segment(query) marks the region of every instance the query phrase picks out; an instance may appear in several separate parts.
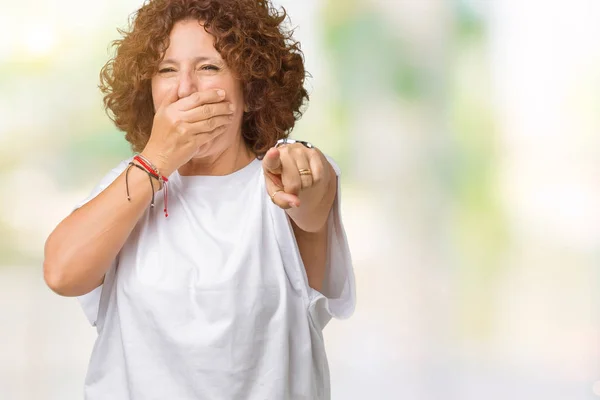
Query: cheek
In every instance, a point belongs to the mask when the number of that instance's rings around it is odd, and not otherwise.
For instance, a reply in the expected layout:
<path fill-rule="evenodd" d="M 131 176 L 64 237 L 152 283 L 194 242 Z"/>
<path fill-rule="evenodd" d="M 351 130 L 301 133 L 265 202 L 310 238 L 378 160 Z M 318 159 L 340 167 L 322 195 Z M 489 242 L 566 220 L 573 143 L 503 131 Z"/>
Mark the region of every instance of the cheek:
<path fill-rule="evenodd" d="M 197 90 L 200 92 L 212 89 L 223 89 L 228 92 L 227 84 L 221 79 L 217 76 L 204 76 L 197 79 Z"/>
<path fill-rule="evenodd" d="M 243 109 L 245 104 L 243 92 L 241 84 L 236 82 L 231 84 L 227 90 L 229 100 L 237 106 L 237 108 Z"/>
<path fill-rule="evenodd" d="M 157 108 L 158 108 L 162 101 L 169 87 L 165 85 L 158 82 L 152 82 L 151 87 L 151 91 L 155 112 Z"/>
<path fill-rule="evenodd" d="M 218 74 L 199 76 L 197 82 L 197 86 L 199 91 L 210 89 L 219 88 L 226 90 L 229 95 L 233 95 L 236 93 L 241 91 L 241 82 L 237 80 L 228 72 Z"/>
<path fill-rule="evenodd" d="M 240 98 L 241 90 L 241 86 L 236 82 L 231 79 L 224 79 L 215 75 L 214 77 L 205 77 L 199 80 L 198 86 L 198 90 L 200 91 L 212 89 L 222 89 L 226 91 L 228 100 L 234 100 Z"/>

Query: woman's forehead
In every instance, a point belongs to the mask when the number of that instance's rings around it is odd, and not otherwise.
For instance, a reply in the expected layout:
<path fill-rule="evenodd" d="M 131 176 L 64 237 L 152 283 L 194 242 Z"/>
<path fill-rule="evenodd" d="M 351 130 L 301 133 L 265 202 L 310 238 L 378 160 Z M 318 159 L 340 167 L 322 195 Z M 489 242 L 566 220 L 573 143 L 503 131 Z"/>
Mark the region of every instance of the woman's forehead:
<path fill-rule="evenodd" d="M 171 30 L 169 37 L 169 45 L 163 58 L 181 61 L 181 59 L 196 59 L 200 58 L 222 60 L 220 55 L 214 46 L 214 37 L 204 29 L 200 22 L 193 20 L 184 20 L 176 23 Z"/>

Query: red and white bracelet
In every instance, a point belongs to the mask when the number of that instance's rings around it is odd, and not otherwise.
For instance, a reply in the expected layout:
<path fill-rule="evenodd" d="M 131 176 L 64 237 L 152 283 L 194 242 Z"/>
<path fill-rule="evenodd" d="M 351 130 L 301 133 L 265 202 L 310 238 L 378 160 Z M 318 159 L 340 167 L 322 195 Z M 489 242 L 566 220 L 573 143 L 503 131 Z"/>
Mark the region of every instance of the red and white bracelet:
<path fill-rule="evenodd" d="M 128 201 L 132 201 L 131 200 L 129 192 L 128 177 L 129 169 L 134 166 L 148 174 L 152 189 L 152 196 L 151 207 L 154 208 L 154 187 L 152 183 L 152 178 L 156 179 L 164 188 L 164 209 L 165 217 L 168 217 L 168 178 L 160 173 L 157 167 L 151 162 L 146 158 L 140 154 L 137 154 L 129 164 L 129 166 L 126 172 L 126 185 L 127 195 Z M 135 161 L 140 164 L 132 162 Z"/>

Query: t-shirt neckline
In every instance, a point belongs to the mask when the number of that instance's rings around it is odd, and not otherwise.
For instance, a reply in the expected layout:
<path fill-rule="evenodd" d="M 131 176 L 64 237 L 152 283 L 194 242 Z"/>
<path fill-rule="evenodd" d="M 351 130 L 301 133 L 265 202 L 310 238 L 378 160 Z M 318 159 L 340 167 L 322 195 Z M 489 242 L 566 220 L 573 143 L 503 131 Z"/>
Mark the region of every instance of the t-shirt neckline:
<path fill-rule="evenodd" d="M 227 175 L 189 175 L 184 176 L 180 175 L 178 170 L 175 171 L 170 178 L 169 183 L 173 183 L 178 186 L 185 188 L 200 188 L 219 187 L 235 185 L 239 183 L 247 182 L 248 180 L 260 166 L 262 161 L 256 158 L 242 168 Z"/>

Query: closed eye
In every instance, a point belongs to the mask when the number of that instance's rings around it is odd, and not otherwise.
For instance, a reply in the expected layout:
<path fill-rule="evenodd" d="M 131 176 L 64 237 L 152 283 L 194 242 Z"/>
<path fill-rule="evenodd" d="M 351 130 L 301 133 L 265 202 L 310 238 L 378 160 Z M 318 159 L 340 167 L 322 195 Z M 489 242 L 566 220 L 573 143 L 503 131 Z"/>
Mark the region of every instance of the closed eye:
<path fill-rule="evenodd" d="M 214 65 L 204 65 L 200 68 L 203 70 L 206 70 L 219 71 L 219 67 L 218 67 Z"/>
<path fill-rule="evenodd" d="M 176 71 L 172 68 L 164 68 L 159 70 L 159 73 L 165 73 L 174 72 Z"/>

